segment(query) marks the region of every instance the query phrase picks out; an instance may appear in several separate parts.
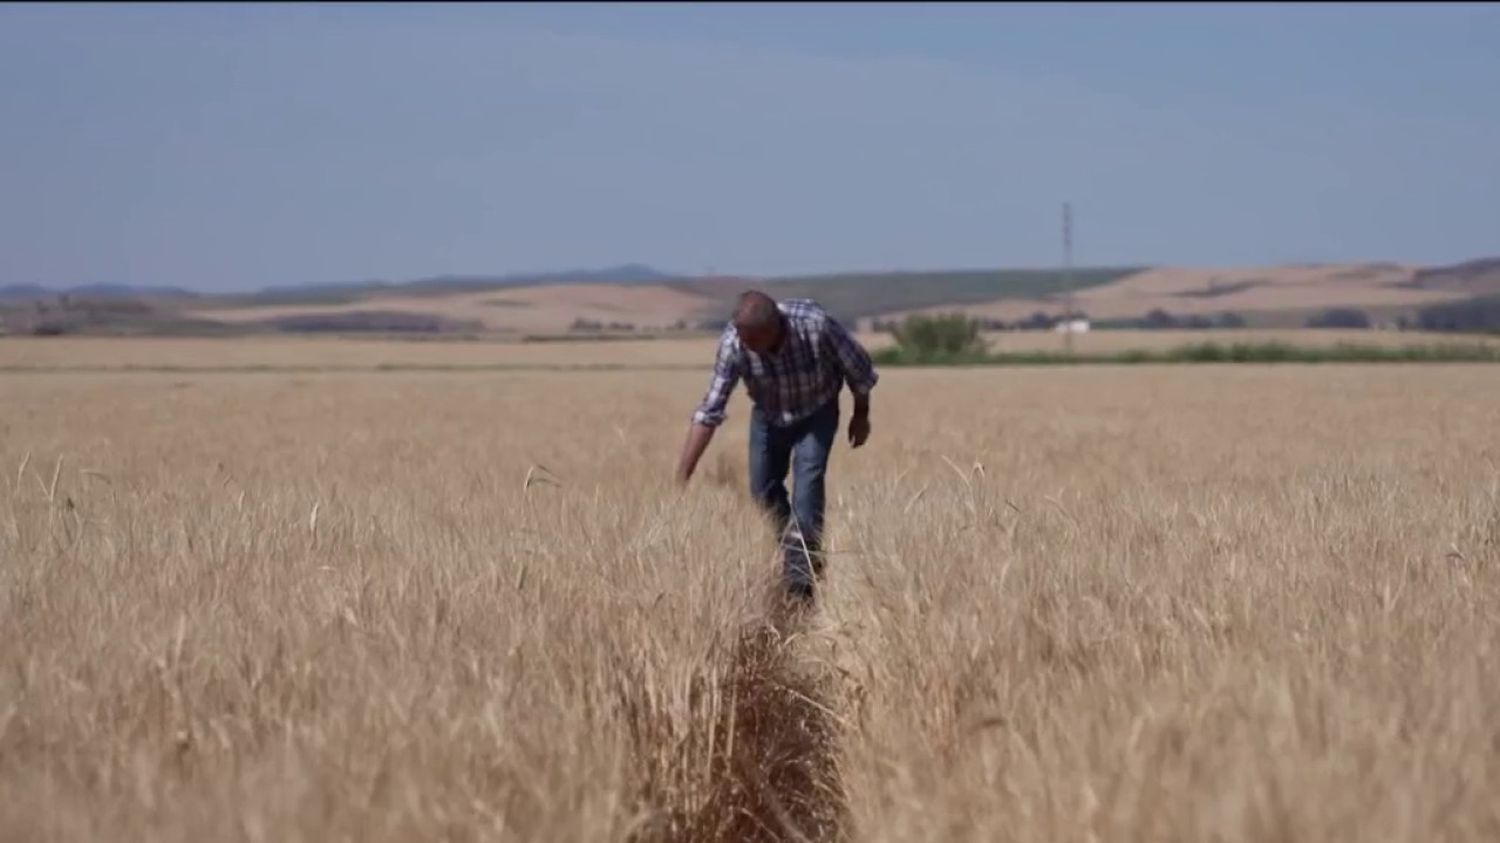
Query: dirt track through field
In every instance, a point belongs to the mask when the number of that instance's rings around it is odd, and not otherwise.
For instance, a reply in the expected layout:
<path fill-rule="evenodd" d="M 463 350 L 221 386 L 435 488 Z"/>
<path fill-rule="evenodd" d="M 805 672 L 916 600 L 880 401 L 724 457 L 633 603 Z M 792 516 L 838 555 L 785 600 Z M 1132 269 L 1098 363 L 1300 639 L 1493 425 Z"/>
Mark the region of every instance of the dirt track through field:
<path fill-rule="evenodd" d="M 797 662 L 797 645 L 806 616 L 770 599 L 765 615 L 744 625 L 729 645 L 724 673 L 714 676 L 696 675 L 689 692 L 692 714 L 688 733 L 677 737 L 640 682 L 619 690 L 619 698 L 641 776 L 637 806 L 646 820 L 629 838 L 633 843 L 673 843 L 693 841 L 829 841 L 846 839 L 848 810 L 838 762 L 840 716 L 834 710 L 826 684 Z M 662 746 L 676 746 L 676 752 L 664 756 Z"/>

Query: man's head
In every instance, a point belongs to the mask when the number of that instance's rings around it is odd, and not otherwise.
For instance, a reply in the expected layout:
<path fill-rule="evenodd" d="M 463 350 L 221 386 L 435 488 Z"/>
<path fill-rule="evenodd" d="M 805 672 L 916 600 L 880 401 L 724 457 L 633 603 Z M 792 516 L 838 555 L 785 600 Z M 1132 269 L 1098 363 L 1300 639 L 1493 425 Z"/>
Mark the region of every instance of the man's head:
<path fill-rule="evenodd" d="M 783 317 L 774 299 L 759 291 L 751 290 L 741 294 L 732 319 L 741 343 L 759 355 L 773 352 L 780 347 L 784 331 Z"/>

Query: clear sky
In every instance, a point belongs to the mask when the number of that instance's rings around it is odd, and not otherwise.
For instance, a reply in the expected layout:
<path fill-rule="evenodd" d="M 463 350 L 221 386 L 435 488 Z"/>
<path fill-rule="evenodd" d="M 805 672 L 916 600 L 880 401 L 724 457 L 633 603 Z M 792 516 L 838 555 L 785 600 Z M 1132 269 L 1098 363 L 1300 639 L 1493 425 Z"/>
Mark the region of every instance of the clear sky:
<path fill-rule="evenodd" d="M 1074 202 L 1077 264 L 1243 264 L 1370 259 L 1438 263 L 1500 253 L 1500 5 L 694 4 L 624 5 L 0 5 L 0 283 L 140 283 L 220 290 L 291 284 L 578 268 L 642 261 L 669 271 L 772 274 L 850 269 L 1052 266 L 1060 260 L 1060 203 Z"/>

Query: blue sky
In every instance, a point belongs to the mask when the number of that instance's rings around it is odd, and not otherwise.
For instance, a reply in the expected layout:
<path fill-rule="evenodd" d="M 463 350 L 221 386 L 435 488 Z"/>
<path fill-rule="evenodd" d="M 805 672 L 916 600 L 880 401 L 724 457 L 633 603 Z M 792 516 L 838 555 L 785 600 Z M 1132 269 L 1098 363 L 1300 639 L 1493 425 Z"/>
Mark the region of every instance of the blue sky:
<path fill-rule="evenodd" d="M 1500 252 L 1500 5 L 685 4 L 624 5 L 0 5 L 0 284 L 162 283 L 219 291 L 270 285 L 557 269 L 643 262 L 674 271 L 767 274 L 865 269 L 1056 265 L 1060 257 L 1058 218 L 1065 198 L 1076 208 L 1075 263 L 1224 265 L 1369 259 L 1441 263 Z"/>

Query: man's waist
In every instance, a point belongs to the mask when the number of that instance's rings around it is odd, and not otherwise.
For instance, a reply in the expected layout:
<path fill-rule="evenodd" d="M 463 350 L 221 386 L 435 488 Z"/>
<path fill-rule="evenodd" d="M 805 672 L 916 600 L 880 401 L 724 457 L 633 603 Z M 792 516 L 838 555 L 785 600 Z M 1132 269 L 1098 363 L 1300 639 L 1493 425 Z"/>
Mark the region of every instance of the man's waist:
<path fill-rule="evenodd" d="M 747 382 L 747 390 L 758 403 L 773 403 L 791 405 L 807 403 L 816 405 L 826 401 L 829 396 L 839 391 L 844 383 L 840 379 L 819 379 L 814 382 L 792 383 L 785 381 Z"/>
<path fill-rule="evenodd" d="M 752 412 L 758 415 L 766 422 L 776 426 L 787 426 L 812 416 L 831 407 L 837 408 L 840 389 L 840 385 L 836 383 L 825 392 L 791 401 L 764 401 L 752 395 Z"/>

